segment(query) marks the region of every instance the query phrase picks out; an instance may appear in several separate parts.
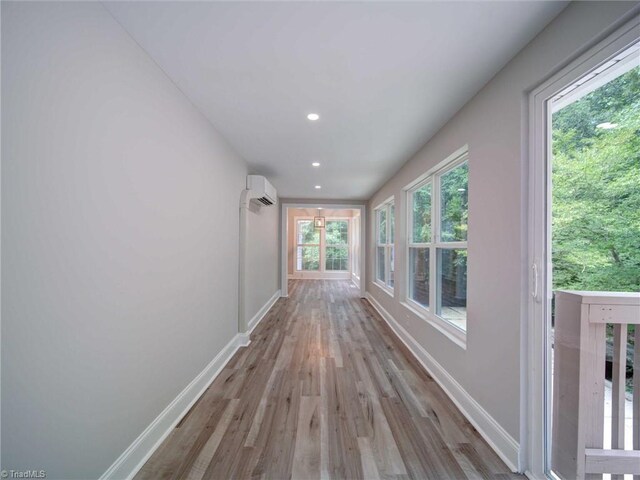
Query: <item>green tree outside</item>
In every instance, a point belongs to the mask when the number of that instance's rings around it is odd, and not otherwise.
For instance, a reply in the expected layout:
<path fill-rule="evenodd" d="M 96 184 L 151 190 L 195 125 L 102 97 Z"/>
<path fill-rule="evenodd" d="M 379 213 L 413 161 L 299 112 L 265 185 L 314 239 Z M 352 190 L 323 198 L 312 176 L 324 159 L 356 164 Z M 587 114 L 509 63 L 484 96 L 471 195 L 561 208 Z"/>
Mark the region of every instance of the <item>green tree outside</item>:
<path fill-rule="evenodd" d="M 555 113 L 553 117 L 553 174 L 552 183 L 553 213 L 552 217 L 553 259 L 553 289 L 566 289 L 606 291 L 640 291 L 640 69 L 636 68 Z"/>
<path fill-rule="evenodd" d="M 554 289 L 636 292 L 640 290 L 640 68 L 635 68 L 553 114 L 552 123 L 552 252 Z M 631 389 L 630 378 L 633 367 L 630 353 L 634 342 L 634 324 L 628 327 L 627 372 L 627 392 Z M 612 325 L 607 325 L 608 358 L 612 349 Z"/>

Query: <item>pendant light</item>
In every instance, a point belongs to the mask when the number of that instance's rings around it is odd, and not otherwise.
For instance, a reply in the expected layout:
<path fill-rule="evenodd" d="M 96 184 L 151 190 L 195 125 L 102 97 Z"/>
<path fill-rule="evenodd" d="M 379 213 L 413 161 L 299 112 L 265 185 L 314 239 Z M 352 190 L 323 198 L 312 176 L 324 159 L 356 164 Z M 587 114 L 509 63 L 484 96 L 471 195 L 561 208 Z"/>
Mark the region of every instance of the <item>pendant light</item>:
<path fill-rule="evenodd" d="M 318 208 L 318 215 L 314 217 L 314 224 L 315 228 L 325 228 L 325 217 L 321 215 L 321 208 Z"/>

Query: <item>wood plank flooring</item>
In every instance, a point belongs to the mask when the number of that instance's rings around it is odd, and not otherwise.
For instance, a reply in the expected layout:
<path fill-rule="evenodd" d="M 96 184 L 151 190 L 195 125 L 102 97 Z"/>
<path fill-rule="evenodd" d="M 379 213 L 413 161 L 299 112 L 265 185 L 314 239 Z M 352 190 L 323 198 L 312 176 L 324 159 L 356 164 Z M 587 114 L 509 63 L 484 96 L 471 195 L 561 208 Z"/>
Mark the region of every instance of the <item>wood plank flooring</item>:
<path fill-rule="evenodd" d="M 238 351 L 219 376 L 148 461 L 135 478 L 139 480 L 256 478 L 275 479 L 445 479 L 516 478 L 460 413 L 442 390 L 410 354 L 368 302 L 357 297 L 360 291 L 347 281 L 294 280 L 289 283 L 290 298 L 279 300 L 251 336 L 251 345 Z"/>

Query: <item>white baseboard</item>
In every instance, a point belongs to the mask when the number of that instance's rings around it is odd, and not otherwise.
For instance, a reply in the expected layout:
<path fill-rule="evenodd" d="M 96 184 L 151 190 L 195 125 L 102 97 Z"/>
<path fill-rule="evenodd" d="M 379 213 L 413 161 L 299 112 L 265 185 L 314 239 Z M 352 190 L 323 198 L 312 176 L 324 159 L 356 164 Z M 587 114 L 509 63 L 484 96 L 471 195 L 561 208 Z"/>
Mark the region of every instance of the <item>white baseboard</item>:
<path fill-rule="evenodd" d="M 288 274 L 288 279 L 291 280 L 347 280 L 351 279 L 351 274 L 348 272 L 317 272 L 309 271 L 307 272 L 299 272 L 292 274 Z"/>
<path fill-rule="evenodd" d="M 390 327 L 416 358 L 440 386 L 463 414 L 512 471 L 518 471 L 518 464 L 519 444 L 446 370 L 387 312 L 368 291 L 366 297 Z"/>
<path fill-rule="evenodd" d="M 247 335 L 250 335 L 255 328 L 266 315 L 268 312 L 281 296 L 281 290 L 277 290 L 273 295 L 254 316 L 248 323 L 248 328 Z"/>
<path fill-rule="evenodd" d="M 153 453 L 205 391 L 240 347 L 244 347 L 250 344 L 250 334 L 280 297 L 282 292 L 278 290 L 249 322 L 247 333 L 237 333 L 224 348 L 186 388 L 175 398 L 106 471 L 99 480 L 114 480 L 131 479 L 138 472 Z"/>
<path fill-rule="evenodd" d="M 527 469 L 524 473 L 524 475 L 530 480 L 549 480 L 549 478 L 557 480 L 561 480 L 552 472 L 550 472 L 550 476 L 534 474 L 528 470 Z"/>
<path fill-rule="evenodd" d="M 120 456 L 107 470 L 100 478 L 100 480 L 116 480 L 131 479 L 138 472 L 153 453 L 205 391 L 240 347 L 245 345 L 242 334 L 237 334 L 222 350 L 158 416 Z"/>

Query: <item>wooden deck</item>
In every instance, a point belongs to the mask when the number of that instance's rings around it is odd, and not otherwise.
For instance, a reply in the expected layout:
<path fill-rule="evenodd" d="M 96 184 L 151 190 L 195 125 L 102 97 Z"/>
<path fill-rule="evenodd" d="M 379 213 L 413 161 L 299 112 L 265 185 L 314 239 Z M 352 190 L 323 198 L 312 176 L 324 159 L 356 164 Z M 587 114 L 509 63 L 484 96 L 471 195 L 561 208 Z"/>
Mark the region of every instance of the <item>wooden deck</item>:
<path fill-rule="evenodd" d="M 136 479 L 225 479 L 229 478 L 306 479 L 371 479 L 384 478 L 447 479 L 508 478 L 515 477 L 400 342 L 368 302 L 358 297 L 359 290 L 347 281 L 294 280 L 289 283 L 289 298 L 279 300 L 251 336 L 251 346 L 240 349 L 210 387 L 139 472 Z"/>

